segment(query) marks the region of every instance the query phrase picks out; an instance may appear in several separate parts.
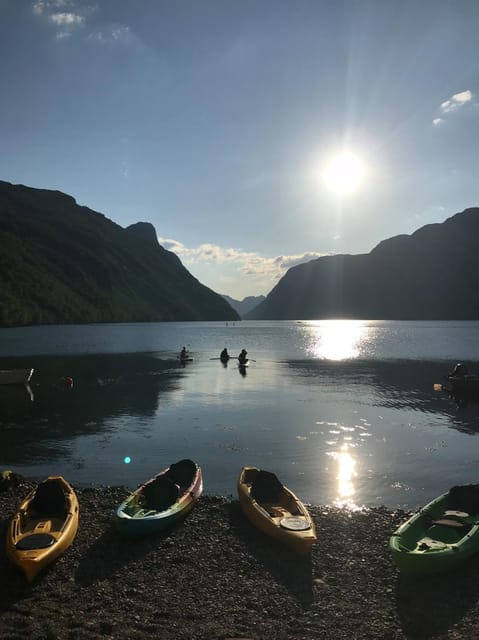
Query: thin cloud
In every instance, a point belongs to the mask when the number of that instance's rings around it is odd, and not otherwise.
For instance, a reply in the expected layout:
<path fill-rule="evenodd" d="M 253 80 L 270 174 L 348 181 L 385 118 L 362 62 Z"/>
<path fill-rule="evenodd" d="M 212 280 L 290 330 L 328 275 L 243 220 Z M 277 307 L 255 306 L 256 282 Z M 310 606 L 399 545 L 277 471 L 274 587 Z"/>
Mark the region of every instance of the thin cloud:
<path fill-rule="evenodd" d="M 473 96 L 472 92 L 470 90 L 466 90 L 462 92 L 455 94 L 449 99 L 444 102 L 440 105 L 440 111 L 444 114 L 450 113 L 455 111 L 459 108 L 463 106 L 472 100 Z"/>
<path fill-rule="evenodd" d="M 140 41 L 127 25 L 116 23 L 110 23 L 94 29 L 87 23 L 92 14 L 101 10 L 98 4 L 84 4 L 76 0 L 35 0 L 31 5 L 33 13 L 56 28 L 55 38 L 60 41 L 71 37 L 80 28 L 85 28 L 86 34 L 86 41 L 97 45 L 110 46 L 118 45 L 127 46 L 142 46 Z"/>
<path fill-rule="evenodd" d="M 66 26 L 71 27 L 78 26 L 82 26 L 85 21 L 85 17 L 78 14 L 72 13 L 54 13 L 49 16 L 49 20 L 56 25 L 64 27 Z"/>
<path fill-rule="evenodd" d="M 158 241 L 166 249 L 178 255 L 185 265 L 192 267 L 207 263 L 226 264 L 234 266 L 243 275 L 261 279 L 270 282 L 272 287 L 286 272 L 291 267 L 325 255 L 317 252 L 306 252 L 299 254 L 287 256 L 266 257 L 254 252 L 250 252 L 237 248 L 225 248 L 217 245 L 206 243 L 194 248 L 189 248 L 177 240 L 159 237 Z"/>
<path fill-rule="evenodd" d="M 433 126 L 438 126 L 444 124 L 446 118 L 460 109 L 462 110 L 467 104 L 474 104 L 475 95 L 470 89 L 452 95 L 448 100 L 441 103 L 440 108 L 439 106 L 440 115 L 432 120 Z"/>
<path fill-rule="evenodd" d="M 64 8 L 73 7 L 73 0 L 36 0 L 32 5 L 33 12 L 38 15 L 42 15 L 43 13 L 53 11 Z"/>
<path fill-rule="evenodd" d="M 54 25 L 57 29 L 55 36 L 58 41 L 70 37 L 73 31 L 85 25 L 85 12 L 77 9 L 74 0 L 36 0 L 32 4 L 32 9 L 33 13 L 44 18 L 49 24 Z M 90 11 L 94 8 L 89 6 L 86 11 Z"/>
<path fill-rule="evenodd" d="M 88 39 L 102 45 L 123 44 L 132 44 L 136 39 L 128 26 L 117 24 L 113 25 L 109 25 L 103 29 L 94 31 L 88 35 Z"/>
<path fill-rule="evenodd" d="M 309 261 L 325 255 L 332 255 L 330 254 L 321 254 L 314 252 L 307 252 L 294 256 L 282 256 L 280 262 L 280 267 L 283 269 L 288 269 L 295 266 Z"/>

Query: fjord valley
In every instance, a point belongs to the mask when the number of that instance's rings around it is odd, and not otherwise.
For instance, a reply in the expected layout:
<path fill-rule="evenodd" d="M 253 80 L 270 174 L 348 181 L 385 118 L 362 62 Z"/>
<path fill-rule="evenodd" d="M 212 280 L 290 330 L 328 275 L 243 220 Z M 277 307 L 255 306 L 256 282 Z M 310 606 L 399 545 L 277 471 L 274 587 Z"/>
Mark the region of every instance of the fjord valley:
<path fill-rule="evenodd" d="M 141 221 L 123 228 L 99 213 L 78 205 L 72 197 L 60 192 L 0 182 L 0 283 L 1 287 L 0 326 L 113 322 L 140 322 L 249 319 L 266 320 L 346 318 L 404 320 L 469 320 L 479 318 L 479 291 L 476 285 L 476 275 L 479 270 L 479 208 L 466 209 L 443 222 L 424 226 L 410 235 L 401 235 L 384 240 L 368 254 L 324 256 L 290 268 L 267 296 L 249 296 L 240 302 L 226 295 L 220 295 L 202 284 L 184 267 L 177 255 L 160 246 L 153 224 Z"/>
<path fill-rule="evenodd" d="M 479 208 L 470 208 L 449 218 L 445 222 L 427 225 L 408 235 L 401 235 L 384 240 L 368 254 L 325 256 L 291 268 L 269 294 L 265 300 L 244 316 L 249 319 L 306 319 L 335 318 L 401 320 L 470 320 L 479 319 L 479 290 L 477 286 L 477 275 L 479 271 Z"/>
<path fill-rule="evenodd" d="M 122 228 L 101 214 L 77 204 L 72 197 L 57 191 L 31 188 L 0 181 L 0 287 L 1 291 L 0 326 L 110 322 L 141 322 L 183 320 L 236 320 L 239 316 L 223 298 L 202 284 L 188 272 L 176 255 L 159 245 L 154 228 L 151 224 L 141 222 Z"/>
<path fill-rule="evenodd" d="M 241 300 L 237 300 L 227 295 L 223 294 L 224 299 L 229 303 L 232 308 L 236 310 L 241 317 L 243 317 L 249 312 L 253 309 L 259 304 L 265 300 L 265 295 L 255 296 L 248 296 Z"/>
<path fill-rule="evenodd" d="M 0 0 L 0 305 L 0 640 L 479 640 L 479 436 L 479 196 L 477 170 L 479 159 L 479 1 L 421 0 L 262 1 Z"/>
<path fill-rule="evenodd" d="M 368 254 L 350 255 L 340 254 L 324 256 L 290 268 L 267 296 L 250 296 L 241 301 L 217 293 L 200 283 L 183 265 L 177 255 L 160 246 L 153 224 L 141 221 L 123 228 L 103 215 L 76 203 L 72 197 L 58 191 L 32 188 L 0 181 L 0 239 L 2 247 L 0 277 L 1 291 L 0 326 L 105 322 L 151 322 L 193 320 L 286 320 L 342 318 L 397 320 L 471 320 L 479 318 L 479 291 L 476 285 L 476 275 L 479 270 L 479 208 L 466 209 L 443 222 L 424 226 L 410 235 L 402 235 L 383 240 Z"/>

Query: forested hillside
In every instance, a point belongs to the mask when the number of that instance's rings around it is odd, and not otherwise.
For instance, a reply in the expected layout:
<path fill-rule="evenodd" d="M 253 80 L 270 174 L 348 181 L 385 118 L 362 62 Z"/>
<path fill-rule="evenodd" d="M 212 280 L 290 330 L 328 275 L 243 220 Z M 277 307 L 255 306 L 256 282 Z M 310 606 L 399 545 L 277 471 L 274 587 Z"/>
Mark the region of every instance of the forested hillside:
<path fill-rule="evenodd" d="M 60 192 L 31 188 L 0 181 L 0 326 L 60 323 L 128 322 L 188 320 L 223 320 L 238 319 L 238 315 L 221 296 L 204 286 L 184 268 L 177 256 L 159 246 L 154 228 L 149 223 L 140 223 L 124 229 L 102 215 L 76 203 L 73 198 Z"/>

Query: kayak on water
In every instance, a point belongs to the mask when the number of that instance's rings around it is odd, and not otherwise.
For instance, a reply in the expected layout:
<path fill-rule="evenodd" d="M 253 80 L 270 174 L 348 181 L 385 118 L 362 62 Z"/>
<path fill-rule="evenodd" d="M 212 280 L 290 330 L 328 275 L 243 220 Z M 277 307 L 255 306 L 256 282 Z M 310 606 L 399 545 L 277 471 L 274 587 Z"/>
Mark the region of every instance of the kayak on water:
<path fill-rule="evenodd" d="M 189 355 L 189 353 L 186 348 L 187 347 L 183 346 L 179 355 L 181 362 L 185 362 L 193 360 L 192 359 Z"/>

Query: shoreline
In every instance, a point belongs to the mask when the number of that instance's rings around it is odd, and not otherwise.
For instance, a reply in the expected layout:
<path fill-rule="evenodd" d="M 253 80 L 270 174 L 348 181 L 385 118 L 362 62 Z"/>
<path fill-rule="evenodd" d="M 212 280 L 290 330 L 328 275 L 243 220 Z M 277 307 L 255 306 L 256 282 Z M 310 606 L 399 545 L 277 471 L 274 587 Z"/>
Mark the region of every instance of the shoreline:
<path fill-rule="evenodd" d="M 376 506 L 357 513 L 327 506 L 308 506 L 317 528 L 318 542 L 309 558 L 303 558 L 259 532 L 243 516 L 237 499 L 204 495 L 186 519 L 167 534 L 131 539 L 122 538 L 113 525 L 112 511 L 130 491 L 125 487 L 75 488 L 80 504 L 80 526 L 72 546 L 30 585 L 8 561 L 4 551 L 0 555 L 0 637 L 4 640 L 49 640 L 152 639 L 179 640 L 234 639 L 276 640 L 329 639 L 441 639 L 479 638 L 479 561 L 477 557 L 459 571 L 441 577 L 405 578 L 393 565 L 388 546 L 389 536 L 409 514 Z M 3 550 L 7 520 L 34 484 L 26 481 L 0 495 L 0 509 Z"/>

